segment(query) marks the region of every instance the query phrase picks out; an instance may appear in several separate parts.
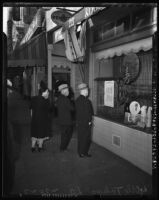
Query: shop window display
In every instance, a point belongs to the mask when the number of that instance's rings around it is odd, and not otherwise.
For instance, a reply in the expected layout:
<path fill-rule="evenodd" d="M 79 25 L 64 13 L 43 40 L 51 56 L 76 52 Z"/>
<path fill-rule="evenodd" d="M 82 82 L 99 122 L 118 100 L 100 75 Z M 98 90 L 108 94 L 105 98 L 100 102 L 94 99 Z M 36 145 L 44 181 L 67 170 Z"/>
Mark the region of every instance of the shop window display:
<path fill-rule="evenodd" d="M 97 109 L 96 115 L 105 119 L 120 123 L 130 127 L 140 129 L 146 132 L 151 132 L 151 123 L 152 101 L 152 51 L 150 50 L 146 52 L 141 51 L 136 54 L 132 53 L 128 59 L 128 55 L 116 56 L 112 58 L 113 75 L 108 76 L 104 78 L 104 74 L 101 78 L 99 72 L 96 77 L 95 82 L 96 83 Z M 113 100 L 114 98 L 113 106 L 106 106 L 105 99 L 106 83 L 110 83 L 108 82 L 113 81 L 114 86 L 113 91 Z M 97 68 L 100 66 L 99 64 Z"/>

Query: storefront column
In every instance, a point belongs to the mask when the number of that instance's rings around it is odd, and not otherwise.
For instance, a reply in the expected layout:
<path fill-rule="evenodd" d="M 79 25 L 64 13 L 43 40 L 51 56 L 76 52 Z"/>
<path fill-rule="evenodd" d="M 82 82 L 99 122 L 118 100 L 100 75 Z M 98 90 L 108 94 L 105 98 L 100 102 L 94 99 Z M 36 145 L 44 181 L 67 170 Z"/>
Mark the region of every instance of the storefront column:
<path fill-rule="evenodd" d="M 96 106 L 95 107 L 96 102 L 96 98 L 94 98 L 95 96 L 95 87 L 94 74 L 94 70 L 95 62 L 94 55 L 91 51 L 91 48 L 89 54 L 90 55 L 89 58 L 89 82 L 90 94 L 90 98 L 92 102 L 93 106 L 93 108 L 96 109 Z M 95 112 L 93 113 L 96 113 L 96 110 L 93 111 Z"/>
<path fill-rule="evenodd" d="M 49 44 L 47 49 L 48 51 L 48 87 L 51 91 L 52 87 L 52 55 L 53 45 L 51 44 Z"/>

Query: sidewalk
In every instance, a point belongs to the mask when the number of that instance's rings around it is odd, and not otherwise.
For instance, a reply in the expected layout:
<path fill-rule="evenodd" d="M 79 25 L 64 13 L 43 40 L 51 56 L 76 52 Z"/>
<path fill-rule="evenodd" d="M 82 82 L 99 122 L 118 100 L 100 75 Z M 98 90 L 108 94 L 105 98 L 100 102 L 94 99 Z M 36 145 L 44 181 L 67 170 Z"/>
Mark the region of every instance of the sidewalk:
<path fill-rule="evenodd" d="M 60 139 L 60 135 L 54 132 L 53 137 L 49 140 L 45 142 L 45 151 L 40 153 L 38 152 L 32 153 L 30 150 L 30 141 L 28 141 L 22 145 L 20 158 L 16 163 L 15 183 L 12 194 L 19 195 L 33 195 L 52 196 L 73 195 L 75 196 L 82 195 L 147 195 L 152 193 L 151 182 L 152 177 L 121 158 L 101 147 L 93 143 L 90 148 L 91 158 L 80 158 L 77 154 L 77 144 L 76 133 L 75 131 L 67 152 L 61 153 L 59 151 Z"/>

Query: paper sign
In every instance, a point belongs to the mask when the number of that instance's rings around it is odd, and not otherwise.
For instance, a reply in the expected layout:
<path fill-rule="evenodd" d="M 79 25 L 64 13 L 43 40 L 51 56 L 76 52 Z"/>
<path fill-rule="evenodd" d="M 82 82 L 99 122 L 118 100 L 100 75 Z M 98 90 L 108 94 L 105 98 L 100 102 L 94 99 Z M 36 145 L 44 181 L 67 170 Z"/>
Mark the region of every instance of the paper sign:
<path fill-rule="evenodd" d="M 105 81 L 104 84 L 104 104 L 105 106 L 114 107 L 114 81 Z"/>

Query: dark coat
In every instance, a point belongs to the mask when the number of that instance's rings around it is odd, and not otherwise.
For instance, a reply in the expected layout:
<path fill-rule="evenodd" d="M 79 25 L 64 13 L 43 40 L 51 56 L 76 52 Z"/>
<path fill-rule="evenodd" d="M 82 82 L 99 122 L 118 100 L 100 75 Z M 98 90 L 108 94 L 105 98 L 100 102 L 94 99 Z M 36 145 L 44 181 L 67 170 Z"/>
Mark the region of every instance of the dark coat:
<path fill-rule="evenodd" d="M 58 117 L 58 121 L 60 125 L 71 125 L 73 122 L 72 117 L 72 113 L 71 113 L 74 109 L 74 107 L 70 100 L 69 99 L 69 98 L 61 94 L 60 94 L 57 100 L 57 105 Z"/>
<path fill-rule="evenodd" d="M 76 118 L 77 124 L 89 125 L 87 124 L 92 121 L 92 117 L 94 113 L 93 114 L 93 109 L 91 101 L 86 97 L 82 95 L 81 95 L 76 99 L 75 103 L 76 111 Z"/>
<path fill-rule="evenodd" d="M 45 99 L 45 98 L 39 95 L 40 96 L 33 97 L 31 100 L 30 110 L 31 109 L 32 109 L 32 113 L 31 128 L 31 136 L 33 137 L 40 138 L 44 138 L 50 136 L 50 104 L 49 99 Z"/>

